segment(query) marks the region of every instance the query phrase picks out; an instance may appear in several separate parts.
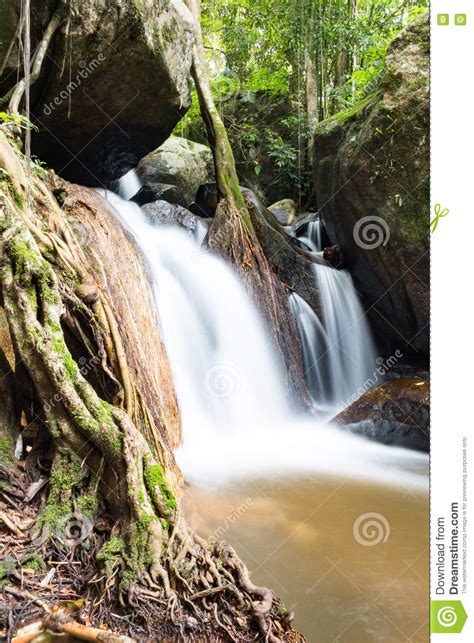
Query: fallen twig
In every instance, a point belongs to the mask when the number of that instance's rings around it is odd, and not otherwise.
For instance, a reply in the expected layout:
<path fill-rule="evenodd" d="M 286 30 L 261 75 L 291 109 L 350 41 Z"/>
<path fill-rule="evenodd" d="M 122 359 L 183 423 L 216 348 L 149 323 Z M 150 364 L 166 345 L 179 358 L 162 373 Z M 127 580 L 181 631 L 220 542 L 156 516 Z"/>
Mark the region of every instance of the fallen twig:
<path fill-rule="evenodd" d="M 10 531 L 16 535 L 18 537 L 23 539 L 24 535 L 20 528 L 2 511 L 0 511 L 0 521 L 2 521 Z"/>

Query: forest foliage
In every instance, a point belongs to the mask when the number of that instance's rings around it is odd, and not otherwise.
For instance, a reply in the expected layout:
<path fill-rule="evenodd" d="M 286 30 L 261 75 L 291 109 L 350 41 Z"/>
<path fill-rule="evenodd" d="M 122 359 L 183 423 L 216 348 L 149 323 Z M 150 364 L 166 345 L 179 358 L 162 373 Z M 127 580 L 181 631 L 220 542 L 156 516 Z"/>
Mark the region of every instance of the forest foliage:
<path fill-rule="evenodd" d="M 207 55 L 212 77 L 212 89 L 222 116 L 227 127 L 242 179 L 252 173 L 258 178 L 265 163 L 271 162 L 278 171 L 281 188 L 290 196 L 296 193 L 305 201 L 311 200 L 311 145 L 313 132 L 319 122 L 355 105 L 375 89 L 389 43 L 407 24 L 427 9 L 428 0 L 202 0 L 202 24 Z M 198 100 L 195 96 L 191 108 L 174 133 L 201 142 L 206 141 L 199 114 Z"/>

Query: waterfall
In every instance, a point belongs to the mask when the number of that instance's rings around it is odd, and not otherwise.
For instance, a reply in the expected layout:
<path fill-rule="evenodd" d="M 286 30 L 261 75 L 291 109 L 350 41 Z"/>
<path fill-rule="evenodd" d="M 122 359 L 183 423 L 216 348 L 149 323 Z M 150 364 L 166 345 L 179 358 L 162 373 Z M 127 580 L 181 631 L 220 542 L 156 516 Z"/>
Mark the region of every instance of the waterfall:
<path fill-rule="evenodd" d="M 290 304 L 295 316 L 302 345 L 306 381 L 317 407 L 323 417 L 331 417 L 357 398 L 366 387 L 365 383 L 372 378 L 376 367 L 376 352 L 369 325 L 364 311 L 348 271 L 335 269 L 321 264 L 314 264 L 312 268 L 319 293 L 321 309 L 321 321 L 312 310 L 295 292 L 290 297 Z M 307 233 L 299 237 L 317 253 L 323 252 L 321 222 L 317 220 L 308 224 Z"/>
<path fill-rule="evenodd" d="M 112 192 L 100 191 L 113 215 L 134 238 L 148 264 L 163 338 L 170 362 L 183 425 L 183 443 L 176 453 L 176 458 L 188 481 L 205 485 L 214 485 L 241 478 L 308 473 L 326 476 L 349 476 L 354 479 L 373 480 L 381 484 L 398 485 L 402 474 L 405 484 L 424 489 L 426 485 L 426 455 L 399 448 L 384 446 L 305 417 L 295 416 L 288 401 L 282 368 L 263 323 L 236 273 L 224 260 L 200 247 L 203 232 L 197 227 L 194 239 L 176 226 L 152 225 L 141 208 L 135 203 L 125 201 Z M 295 295 L 292 305 L 309 314 L 308 307 Z M 318 324 L 318 332 L 330 342 L 330 335 Z M 311 325 L 308 325 L 308 343 L 312 342 Z"/>
<path fill-rule="evenodd" d="M 184 427 L 189 425 L 202 436 L 203 432 L 245 430 L 251 432 L 258 426 L 273 424 L 290 415 L 286 392 L 280 375 L 281 369 L 262 322 L 237 275 L 219 256 L 201 249 L 198 242 L 202 237 L 202 229 L 197 226 L 195 240 L 177 227 L 151 224 L 140 207 L 109 192 L 107 199 L 116 217 L 133 236 L 148 261 L 154 288 L 154 293 L 163 335 L 172 370 Z"/>
<path fill-rule="evenodd" d="M 299 239 L 304 242 L 310 247 L 312 251 L 317 252 L 321 252 L 323 248 L 322 247 L 322 238 L 321 223 L 319 219 L 308 223 L 306 233 L 298 236 Z"/>
<path fill-rule="evenodd" d="M 319 401 L 320 407 L 326 401 L 331 399 L 329 359 L 328 351 L 329 339 L 322 323 L 308 304 L 296 293 L 290 293 L 290 308 L 295 318 L 302 348 L 305 377 L 309 389 L 315 400 Z M 332 409 L 327 409 L 328 413 Z"/>
<path fill-rule="evenodd" d="M 116 181 L 116 185 L 114 187 L 116 191 L 124 200 L 128 200 L 132 198 L 139 192 L 142 187 L 142 182 L 135 169 L 131 169 L 124 175 Z"/>

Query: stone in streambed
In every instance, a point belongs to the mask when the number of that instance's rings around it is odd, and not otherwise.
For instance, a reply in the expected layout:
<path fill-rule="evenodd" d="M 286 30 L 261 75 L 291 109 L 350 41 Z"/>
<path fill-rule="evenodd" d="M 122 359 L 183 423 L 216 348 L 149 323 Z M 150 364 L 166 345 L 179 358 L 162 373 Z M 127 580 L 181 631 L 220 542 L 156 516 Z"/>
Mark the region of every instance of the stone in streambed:
<path fill-rule="evenodd" d="M 213 177 L 213 160 L 212 153 L 209 147 L 180 137 L 171 136 L 158 148 L 143 158 L 138 165 L 138 173 L 145 187 L 155 193 L 157 198 L 163 198 L 164 191 L 174 185 L 181 196 L 180 201 L 174 201 L 187 208 L 194 201 L 199 185 L 212 181 Z"/>
<path fill-rule="evenodd" d="M 177 204 L 171 204 L 163 200 L 158 200 L 141 207 L 151 225 L 167 225 L 178 226 L 184 229 L 190 235 L 197 235 L 199 226 L 209 227 L 209 221 L 202 217 L 197 216 L 185 208 Z"/>
<path fill-rule="evenodd" d="M 206 183 L 199 186 L 196 193 L 195 200 L 190 206 L 189 208 L 194 214 L 208 218 L 212 218 L 214 215 L 220 198 L 218 188 L 216 182 Z"/>
<path fill-rule="evenodd" d="M 430 416 L 429 383 L 426 379 L 406 378 L 401 378 L 387 382 L 368 391 L 335 418 L 334 422 L 351 431 L 387 445 L 397 445 L 428 452 L 429 448 Z"/>
<path fill-rule="evenodd" d="M 296 217 L 297 211 L 297 207 L 295 202 L 291 199 L 283 199 L 269 206 L 269 210 L 273 213 L 277 220 L 279 224 L 284 226 L 291 225 Z"/>

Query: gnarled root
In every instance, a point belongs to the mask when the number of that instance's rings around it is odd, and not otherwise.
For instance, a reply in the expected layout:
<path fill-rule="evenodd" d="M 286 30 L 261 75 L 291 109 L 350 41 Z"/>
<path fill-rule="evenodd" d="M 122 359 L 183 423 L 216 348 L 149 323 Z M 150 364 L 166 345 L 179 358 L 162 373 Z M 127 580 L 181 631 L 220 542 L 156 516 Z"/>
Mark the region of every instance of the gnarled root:
<path fill-rule="evenodd" d="M 51 261 L 51 244 L 43 253 L 33 235 L 34 215 L 28 212 L 29 225 L 7 194 L 0 194 L 0 213 L 1 295 L 10 333 L 18 359 L 24 364 L 36 393 L 39 430 L 51 452 L 52 466 L 49 472 L 49 494 L 39 511 L 34 549 L 57 559 L 64 557 L 95 566 L 95 574 L 89 583 L 89 596 L 94 599 L 93 612 L 102 617 L 106 598 L 110 611 L 114 605 L 132 606 L 133 620 L 166 633 L 188 630 L 200 633 L 221 632 L 220 636 L 237 641 L 260 638 L 275 642 L 284 638 L 284 629 L 280 622 L 279 603 L 270 591 L 252 584 L 248 572 L 233 550 L 221 544 L 206 543 L 189 529 L 174 494 L 167 481 L 163 465 L 140 429 L 124 409 L 115 407 L 100 397 L 78 367 L 65 340 L 62 324 L 66 301 L 74 300 L 74 293 L 64 271 Z M 42 232 L 55 240 L 54 248 L 61 246 L 53 229 Z M 64 255 L 77 259 L 79 250 L 75 247 Z M 70 521 L 81 534 L 75 541 Z"/>

